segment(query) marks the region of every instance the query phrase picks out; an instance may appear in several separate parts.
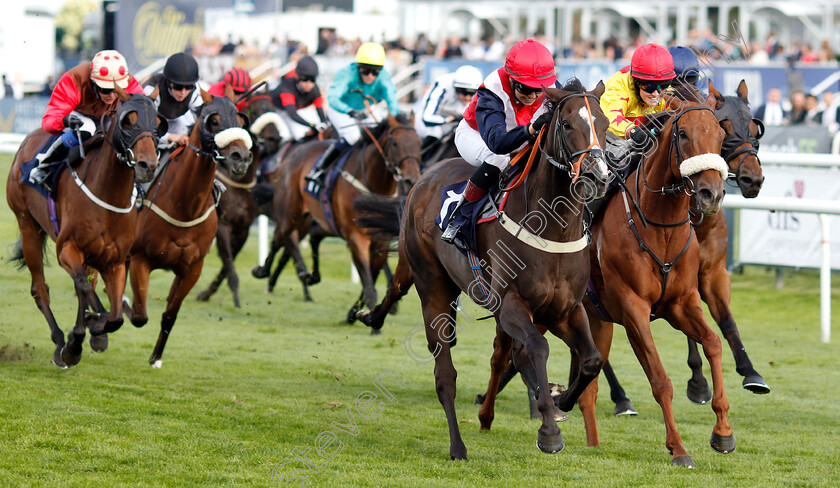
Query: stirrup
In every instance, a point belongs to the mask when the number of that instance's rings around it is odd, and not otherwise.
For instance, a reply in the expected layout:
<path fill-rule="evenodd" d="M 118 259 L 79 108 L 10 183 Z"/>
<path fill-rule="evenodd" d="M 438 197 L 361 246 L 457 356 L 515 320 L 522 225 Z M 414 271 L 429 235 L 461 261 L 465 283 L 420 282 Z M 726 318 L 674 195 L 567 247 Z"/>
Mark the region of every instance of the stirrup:
<path fill-rule="evenodd" d="M 441 235 L 442 240 L 448 243 L 454 243 L 456 237 L 460 231 L 461 227 L 462 226 L 450 224 L 446 228 Z"/>
<path fill-rule="evenodd" d="M 313 174 L 308 174 L 305 176 L 305 180 L 313 183 L 320 184 L 321 182 L 320 180 L 323 174 L 323 170 L 319 170 L 319 171 Z"/>
<path fill-rule="evenodd" d="M 30 172 L 29 177 L 29 181 L 34 184 L 40 185 L 44 185 L 44 184 L 47 179 L 49 175 L 47 171 L 43 169 L 36 167 Z"/>

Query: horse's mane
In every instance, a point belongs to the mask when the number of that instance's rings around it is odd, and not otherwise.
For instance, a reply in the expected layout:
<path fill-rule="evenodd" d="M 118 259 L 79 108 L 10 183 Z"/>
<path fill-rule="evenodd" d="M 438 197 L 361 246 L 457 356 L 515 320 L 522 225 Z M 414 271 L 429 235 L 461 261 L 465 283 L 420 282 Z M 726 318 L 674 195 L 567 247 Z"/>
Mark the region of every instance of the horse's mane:
<path fill-rule="evenodd" d="M 384 119 L 378 123 L 375 127 L 371 127 L 370 131 L 374 138 L 378 139 L 384 132 L 390 128 L 388 117 Z M 400 125 L 404 125 L 411 126 L 408 119 L 406 115 L 401 113 L 395 117 Z M 372 142 L 369 135 L 366 131 L 362 131 L 363 140 L 366 144 Z"/>
<path fill-rule="evenodd" d="M 677 83 L 671 86 L 671 88 L 666 94 L 680 101 L 699 103 L 704 103 L 705 97 L 702 92 L 694 85 Z M 643 128 L 650 130 L 655 129 L 657 133 L 664 127 L 668 120 L 674 113 L 671 109 L 663 110 L 665 111 L 650 115 L 646 115 L 645 121 L 642 125 Z"/>

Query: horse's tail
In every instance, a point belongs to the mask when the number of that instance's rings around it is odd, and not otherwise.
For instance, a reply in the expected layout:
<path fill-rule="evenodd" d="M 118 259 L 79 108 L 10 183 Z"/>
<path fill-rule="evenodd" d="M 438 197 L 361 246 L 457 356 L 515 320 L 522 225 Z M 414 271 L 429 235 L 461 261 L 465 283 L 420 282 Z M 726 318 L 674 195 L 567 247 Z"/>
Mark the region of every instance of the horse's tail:
<path fill-rule="evenodd" d="M 9 263 L 14 265 L 17 270 L 21 270 L 26 266 L 26 262 L 25 262 L 22 244 L 22 239 L 20 236 L 13 246 L 11 253 L 8 259 Z M 46 248 L 46 240 L 44 240 L 44 248 Z M 42 257 L 46 254 L 42 253 Z"/>
<path fill-rule="evenodd" d="M 389 243 L 397 240 L 399 236 L 401 219 L 406 200 L 406 197 L 395 197 L 370 194 L 357 197 L 353 202 L 353 206 L 358 215 L 356 222 L 357 226 L 376 241 Z"/>
<path fill-rule="evenodd" d="M 274 192 L 274 186 L 267 183 L 260 183 L 251 188 L 251 194 L 261 213 L 267 215 L 271 214 Z"/>

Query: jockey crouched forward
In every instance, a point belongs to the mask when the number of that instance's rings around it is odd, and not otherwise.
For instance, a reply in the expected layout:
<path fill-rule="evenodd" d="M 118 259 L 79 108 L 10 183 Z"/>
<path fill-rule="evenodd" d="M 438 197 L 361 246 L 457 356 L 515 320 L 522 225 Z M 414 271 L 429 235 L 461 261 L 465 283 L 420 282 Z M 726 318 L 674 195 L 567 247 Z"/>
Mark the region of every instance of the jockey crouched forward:
<path fill-rule="evenodd" d="M 50 145 L 35 156 L 39 163 L 30 173 L 29 181 L 35 184 L 44 185 L 48 177 L 51 164 L 67 159 L 71 164 L 79 159 L 78 146 L 96 132 L 99 119 L 106 112 L 117 109 L 118 97 L 114 91 L 116 84 L 129 93 L 143 94 L 142 88 L 129 72 L 125 59 L 118 51 L 106 50 L 97 53 L 90 62 L 84 62 L 66 72 L 57 83 L 53 91 L 46 111 L 42 119 L 42 128 L 47 132 L 61 135 L 51 140 Z"/>
<path fill-rule="evenodd" d="M 147 95 L 152 95 L 156 89 L 158 94 L 154 100 L 159 114 L 167 120 L 168 126 L 166 134 L 161 137 L 158 146 L 162 148 L 168 148 L 175 144 L 182 146 L 188 144 L 190 132 L 196 122 L 198 113 L 203 102 L 199 90 L 196 89 L 199 78 L 199 69 L 197 61 L 190 55 L 182 52 L 174 54 L 167 59 L 162 73 L 156 73 L 145 83 L 144 90 Z"/>
<path fill-rule="evenodd" d="M 306 178 L 313 184 L 319 184 L 322 175 L 340 153 L 361 139 L 361 131 L 360 124 L 374 123 L 373 114 L 369 113 L 364 103 L 367 96 L 379 101 L 385 101 L 389 112 L 396 117 L 399 113 L 399 106 L 396 94 L 396 88 L 388 71 L 383 68 L 386 58 L 384 49 L 380 44 L 372 42 L 362 43 L 357 51 L 354 62 L 337 71 L 327 93 L 328 104 L 326 114 L 330 122 L 339 135 L 339 139 L 330 145 Z"/>
<path fill-rule="evenodd" d="M 554 59 L 547 48 L 532 38 L 515 44 L 506 56 L 505 65 L 486 77 L 466 111 L 456 130 L 455 143 L 461 156 L 470 164 L 478 167 L 470 178 L 441 237 L 446 242 L 454 243 L 462 225 L 452 223 L 460 212 L 464 212 L 469 203 L 476 202 L 498 181 L 501 171 L 507 167 L 513 153 L 526 146 L 551 118 L 543 104 L 544 96 L 543 87 L 557 87 Z"/>
<path fill-rule="evenodd" d="M 278 113 L 287 130 L 281 137 L 288 140 L 299 141 L 314 131 L 316 133 L 321 132 L 327 128 L 327 119 L 324 109 L 324 100 L 316 83 L 316 79 L 319 74 L 319 69 L 315 60 L 309 56 L 305 56 L 298 61 L 295 70 L 283 78 L 278 86 L 270 94 L 273 104 L 283 109 Z M 313 105 L 320 121 L 316 123 L 311 122 L 300 115 L 298 111 Z"/>
<path fill-rule="evenodd" d="M 414 106 L 414 127 L 422 142 L 422 147 L 426 148 L 437 142 L 453 132 L 462 118 L 465 111 L 483 80 L 481 72 L 474 66 L 467 65 L 459 67 L 454 73 L 446 74 L 438 78 Z"/>

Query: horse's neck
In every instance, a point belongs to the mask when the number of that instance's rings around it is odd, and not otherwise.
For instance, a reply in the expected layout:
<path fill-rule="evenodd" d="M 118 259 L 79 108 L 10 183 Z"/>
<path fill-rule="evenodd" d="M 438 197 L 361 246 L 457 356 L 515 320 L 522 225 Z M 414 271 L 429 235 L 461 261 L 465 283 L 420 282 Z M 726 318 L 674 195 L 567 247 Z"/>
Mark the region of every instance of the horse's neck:
<path fill-rule="evenodd" d="M 663 150 L 655 153 L 644 160 L 640 168 L 629 179 L 629 187 L 638 197 L 638 203 L 647 218 L 654 221 L 664 223 L 674 223 L 683 221 L 688 215 L 690 197 L 684 192 L 660 194 L 655 192 L 663 188 L 671 188 L 680 184 L 681 180 L 674 175 L 670 159 L 674 156 L 668 151 L 664 151 L 664 147 L 669 147 L 663 144 Z"/>
<path fill-rule="evenodd" d="M 583 230 L 584 203 L 581 196 L 576 195 L 572 190 L 569 175 L 542 159 L 536 165 L 524 184 L 514 191 L 518 193 L 517 198 L 509 198 L 507 213 L 512 218 L 526 225 L 529 229 L 544 239 L 562 242 L 572 241 L 580 238 Z M 534 232 L 539 228 L 541 232 Z"/>
<path fill-rule="evenodd" d="M 174 195 L 170 201 L 176 202 L 179 209 L 184 209 L 184 214 L 179 214 L 180 217 L 192 217 L 207 210 L 207 201 L 212 198 L 211 194 L 215 175 L 216 164 L 209 156 L 197 154 L 194 150 L 187 148 L 176 159 L 170 161 L 169 167 L 160 184 L 167 189 L 170 194 Z"/>
<path fill-rule="evenodd" d="M 77 172 L 88 188 L 101 199 L 116 205 L 122 205 L 125 199 L 131 195 L 134 187 L 134 171 L 126 164 L 118 160 L 115 152 L 109 144 L 105 143 L 100 148 L 91 152 Z"/>
<path fill-rule="evenodd" d="M 358 150 L 359 157 L 356 160 L 354 165 L 350 171 L 356 175 L 361 175 L 364 183 L 371 192 L 382 194 L 392 194 L 395 190 L 395 182 L 393 177 L 387 169 L 383 158 L 376 147 L 372 142 Z"/>

